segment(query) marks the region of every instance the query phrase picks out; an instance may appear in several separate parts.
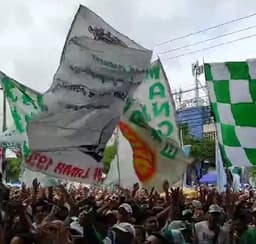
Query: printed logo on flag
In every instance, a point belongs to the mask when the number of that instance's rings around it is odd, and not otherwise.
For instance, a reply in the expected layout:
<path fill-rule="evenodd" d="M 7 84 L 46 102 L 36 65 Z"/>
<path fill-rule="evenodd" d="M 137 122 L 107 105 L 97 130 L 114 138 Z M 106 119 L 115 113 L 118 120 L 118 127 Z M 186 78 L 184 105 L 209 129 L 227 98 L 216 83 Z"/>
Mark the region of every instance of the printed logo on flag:
<path fill-rule="evenodd" d="M 136 173 L 138 177 L 141 182 L 145 182 L 150 179 L 152 178 L 156 171 L 156 152 L 154 152 L 146 142 L 139 137 L 137 133 L 132 130 L 128 125 L 120 121 L 119 126 L 123 134 L 130 143 L 133 150 L 134 164 L 134 168 Z"/>

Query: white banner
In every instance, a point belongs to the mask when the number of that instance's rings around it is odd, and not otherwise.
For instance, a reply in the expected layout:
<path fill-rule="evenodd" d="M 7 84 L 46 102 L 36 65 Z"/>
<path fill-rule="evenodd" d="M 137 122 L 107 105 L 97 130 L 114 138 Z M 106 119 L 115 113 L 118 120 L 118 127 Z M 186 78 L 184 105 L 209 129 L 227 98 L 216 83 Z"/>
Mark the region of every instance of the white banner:
<path fill-rule="evenodd" d="M 149 142 L 148 138 L 145 142 L 141 137 L 141 131 L 135 136 L 136 132 L 129 127 L 130 123 L 122 124 L 123 132 L 126 137 L 126 139 L 121 135 L 118 145 L 118 151 L 122 151 L 119 155 L 119 173 L 117 167 L 118 162 L 116 157 L 112 162 L 110 170 L 105 181 L 106 183 L 115 182 L 120 178 L 120 183 L 125 186 L 130 186 L 138 181 L 138 177 L 143 185 L 146 186 L 149 184 L 147 178 L 150 178 L 150 184 L 161 188 L 162 179 L 157 182 L 155 176 L 173 180 L 178 178 L 184 168 L 182 164 L 181 166 L 182 170 L 177 171 L 177 175 L 173 175 L 176 171 L 171 169 L 170 173 L 166 171 L 166 159 L 160 155 L 150 160 L 145 160 L 145 158 L 150 158 L 150 148 L 151 144 L 145 145 Z M 179 143 L 178 133 L 175 116 L 175 105 L 172 97 L 169 83 L 160 60 L 156 60 L 151 66 L 144 81 L 138 88 L 133 95 L 141 105 L 146 119 L 149 126 L 159 131 L 162 135 L 163 140 L 168 141 L 163 138 L 172 138 L 178 145 Z M 133 152 L 127 140 L 130 137 L 130 144 L 139 146 L 133 146 Z M 157 153 L 159 148 L 155 147 L 152 154 Z M 151 168 L 150 164 L 155 165 L 155 169 Z M 135 170 L 132 167 L 131 161 L 133 161 Z M 161 142 L 155 145 L 161 147 Z M 167 177 L 168 173 L 174 177 Z M 172 167 L 176 166 L 174 161 Z M 175 168 L 180 169 L 180 166 Z M 157 162 L 153 161 L 160 160 Z M 140 166 L 140 164 L 145 166 Z"/>
<path fill-rule="evenodd" d="M 57 178 L 62 179 L 84 183 L 98 182 L 102 180 L 102 164 L 100 163 L 97 164 L 91 161 L 90 156 L 80 152 L 74 149 L 69 149 L 71 150 L 50 152 L 34 153 L 30 154 L 28 158 L 25 161 L 25 167 L 31 170 L 40 172 Z"/>
<path fill-rule="evenodd" d="M 171 138 L 178 142 L 179 142 L 178 132 L 176 122 L 176 113 L 175 104 L 173 98 L 171 94 L 171 89 L 166 75 L 162 64 L 159 59 L 152 63 L 146 78 L 136 91 L 134 94 L 134 98 L 135 98 L 143 105 L 143 109 L 147 117 L 148 124 L 155 129 L 157 129 L 161 132 L 163 136 Z"/>
<path fill-rule="evenodd" d="M 43 152 L 38 153 L 34 152 L 30 153 L 28 157 L 24 161 L 23 165 L 27 169 L 22 177 L 23 182 L 29 183 L 31 178 L 37 178 L 41 180 L 46 184 L 50 179 L 51 183 L 55 180 L 44 175 L 39 174 L 35 174 L 35 171 L 51 176 L 61 179 L 63 179 L 85 183 L 97 181 L 101 181 L 102 167 L 101 163 L 95 164 L 93 163 L 89 164 L 84 162 L 90 162 L 90 158 L 89 155 L 86 155 L 75 149 L 70 149 L 65 151 Z M 21 149 L 22 141 L 23 137 L 14 129 L 10 129 L 2 133 L 0 137 L 0 150 L 2 150 L 1 146 L 17 152 Z M 34 175 L 31 171 L 30 170 L 34 171 Z"/>
<path fill-rule="evenodd" d="M 151 58 L 151 52 L 145 49 L 128 38 L 115 30 L 87 8 L 80 6 L 69 33 L 62 55 L 61 62 L 51 87 L 42 97 L 48 110 L 40 114 L 38 118 L 30 122 L 28 129 L 29 145 L 31 150 L 40 154 L 33 154 L 37 159 L 31 161 L 28 157 L 26 167 L 31 169 L 42 171 L 50 175 L 87 183 L 93 183 L 102 170 L 102 160 L 104 149 L 118 122 L 127 97 L 132 94 L 145 77 Z M 43 167 L 41 162 L 43 155 L 48 157 Z M 49 160 L 53 162 L 48 165 Z"/>
<path fill-rule="evenodd" d="M 143 186 L 149 189 L 154 186 L 158 191 L 162 191 L 162 185 L 164 180 L 168 180 L 172 184 L 180 180 L 190 160 L 186 158 L 178 142 L 162 135 L 162 133 L 148 125 L 145 114 L 143 111 L 143 105 L 138 104 L 137 100 L 131 100 L 126 106 L 120 124 L 121 131 L 130 143 L 133 150 L 133 161 L 136 174 Z"/>
<path fill-rule="evenodd" d="M 135 183 L 139 183 L 139 180 L 135 172 L 133 165 L 133 152 L 130 144 L 119 129 L 118 128 L 117 146 L 118 144 L 117 153 L 117 154 L 111 163 L 111 165 L 107 176 L 105 180 L 104 179 L 104 184 L 109 185 L 113 184 L 111 185 L 119 184 L 123 187 L 128 188 L 132 188 Z"/>
<path fill-rule="evenodd" d="M 0 147 L 7 149 L 14 150 L 16 151 L 21 149 L 22 147 L 23 140 L 23 136 L 22 136 L 18 133 L 17 132 L 14 126 L 1 133 L 0 134 Z"/>

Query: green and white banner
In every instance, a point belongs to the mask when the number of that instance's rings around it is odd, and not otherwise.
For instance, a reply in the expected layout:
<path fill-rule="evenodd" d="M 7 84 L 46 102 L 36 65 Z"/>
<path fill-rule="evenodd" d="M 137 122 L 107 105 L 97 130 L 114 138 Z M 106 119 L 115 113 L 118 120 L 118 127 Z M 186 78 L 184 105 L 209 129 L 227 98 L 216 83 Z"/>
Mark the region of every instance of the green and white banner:
<path fill-rule="evenodd" d="M 133 160 L 134 168 L 138 178 L 143 186 L 149 189 L 153 187 L 161 192 L 162 188 L 162 184 L 164 180 L 168 180 L 172 184 L 180 180 L 187 167 L 189 161 L 185 156 L 178 142 L 162 135 L 161 131 L 150 126 L 147 121 L 145 111 L 144 113 L 143 105 L 139 104 L 137 100 L 131 99 L 126 105 L 119 126 L 123 134 L 130 143 L 133 150 Z"/>
<path fill-rule="evenodd" d="M 214 63 L 204 65 L 205 75 L 208 86 L 212 108 L 215 116 L 219 141 L 221 148 L 223 158 L 228 165 L 241 166 L 251 166 L 256 164 L 256 60 L 251 60 L 246 62 L 236 62 Z"/>
<path fill-rule="evenodd" d="M 9 149 L 15 151 L 19 151 L 21 150 L 24 138 L 22 134 L 17 133 L 15 126 L 12 127 L 1 133 L 0 134 L 0 147 L 5 149 Z"/>
<path fill-rule="evenodd" d="M 177 126 L 176 124 L 175 107 L 174 101 L 172 96 L 170 86 L 162 64 L 159 59 L 152 63 L 146 78 L 136 91 L 134 96 L 142 105 L 144 111 L 146 115 L 147 121 L 151 127 L 159 130 L 162 134 L 162 135 L 173 139 L 179 141 Z"/>
<path fill-rule="evenodd" d="M 152 130 L 163 142 L 172 141 L 171 145 L 179 145 L 178 132 L 175 117 L 175 107 L 169 83 L 160 60 L 157 60 L 152 63 L 145 79 L 135 92 L 133 96 L 135 98 L 132 109 L 138 108 L 138 114 L 143 113 L 143 118 L 147 128 L 144 128 L 145 137 L 143 137 L 143 130 L 138 127 L 133 128 L 133 123 L 124 120 L 127 115 L 127 110 L 125 109 L 120 125 L 121 130 L 125 137 L 119 135 L 118 145 L 119 159 L 119 163 L 116 157 L 113 161 L 109 173 L 104 183 L 116 182 L 120 179 L 121 186 L 129 187 L 139 181 L 145 187 L 154 186 L 162 190 L 162 185 L 163 179 L 168 179 L 172 183 L 180 180 L 181 176 L 186 168 L 187 162 L 183 162 L 177 167 L 174 154 L 169 159 L 166 153 L 160 154 L 166 149 L 171 151 L 171 147 L 162 148 L 162 143 L 152 144 L 150 134 Z M 134 169 L 131 167 L 132 160 Z M 130 106 L 129 101 L 126 108 Z M 118 164 L 120 165 L 118 172 Z"/>
<path fill-rule="evenodd" d="M 28 123 L 38 114 L 44 110 L 44 104 L 42 96 L 40 93 L 36 92 L 31 89 L 12 79 L 0 71 L 0 82 L 3 88 L 7 98 L 11 112 L 13 120 L 14 120 L 15 128 L 10 131 L 6 132 L 4 136 L 7 139 L 5 147 L 10 143 L 9 148 L 15 144 L 14 141 L 15 141 L 19 144 L 21 143 L 22 152 L 25 157 L 29 155 L 30 151 L 29 148 L 29 144 L 27 134 Z"/>

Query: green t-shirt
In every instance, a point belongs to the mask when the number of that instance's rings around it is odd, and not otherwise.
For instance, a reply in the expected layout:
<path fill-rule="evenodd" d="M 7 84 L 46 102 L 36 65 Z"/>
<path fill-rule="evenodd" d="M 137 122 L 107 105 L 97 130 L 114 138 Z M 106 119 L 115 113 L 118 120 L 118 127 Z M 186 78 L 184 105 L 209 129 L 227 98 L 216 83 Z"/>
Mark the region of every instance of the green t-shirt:
<path fill-rule="evenodd" d="M 249 229 L 244 232 L 241 236 L 239 240 L 239 244 L 252 244 L 256 243 L 256 230 L 254 227 L 253 229 Z"/>

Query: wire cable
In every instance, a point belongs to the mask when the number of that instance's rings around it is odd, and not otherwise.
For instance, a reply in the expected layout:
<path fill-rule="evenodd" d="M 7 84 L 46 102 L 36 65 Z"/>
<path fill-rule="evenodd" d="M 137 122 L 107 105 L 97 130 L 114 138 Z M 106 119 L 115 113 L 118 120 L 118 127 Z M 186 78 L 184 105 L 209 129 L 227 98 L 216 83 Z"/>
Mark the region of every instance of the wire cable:
<path fill-rule="evenodd" d="M 164 45 L 164 44 L 172 42 L 179 40 L 195 35 L 205 32 L 209 31 L 210 30 L 216 29 L 223 26 L 234 23 L 238 22 L 242 20 L 250 18 L 256 16 L 256 13 L 254 13 L 252 14 L 235 19 L 225 22 L 224 23 L 209 27 L 204 29 L 198 30 L 198 31 L 183 35 L 166 41 L 156 44 L 155 47 L 158 46 Z"/>
<path fill-rule="evenodd" d="M 252 25 L 254 26 L 250 26 L 246 28 L 241 29 L 231 32 L 216 36 L 215 37 L 200 41 L 192 43 L 192 44 L 185 45 L 180 47 L 168 50 L 161 52 L 156 53 L 158 54 L 165 54 L 176 51 L 186 48 L 194 46 L 205 43 L 206 42 L 211 41 L 224 37 L 235 34 L 245 31 L 255 28 L 256 28 L 256 25 Z"/>
<path fill-rule="evenodd" d="M 197 88 L 190 88 L 192 89 L 177 91 L 173 92 L 172 95 L 177 95 L 191 92 L 197 90 Z M 207 87 L 205 86 L 203 86 L 199 88 L 199 90 Z"/>
<path fill-rule="evenodd" d="M 255 37 L 256 35 L 256 34 L 254 34 L 252 35 L 247 36 L 237 39 L 236 39 L 229 41 L 225 42 L 212 46 L 205 48 L 200 49 L 185 53 L 184 53 L 180 55 L 175 56 L 167 58 L 163 58 L 162 60 L 170 60 L 174 59 L 188 55 L 193 54 L 195 53 L 204 51 L 215 48 L 226 45 L 230 44 L 243 40 Z"/>

